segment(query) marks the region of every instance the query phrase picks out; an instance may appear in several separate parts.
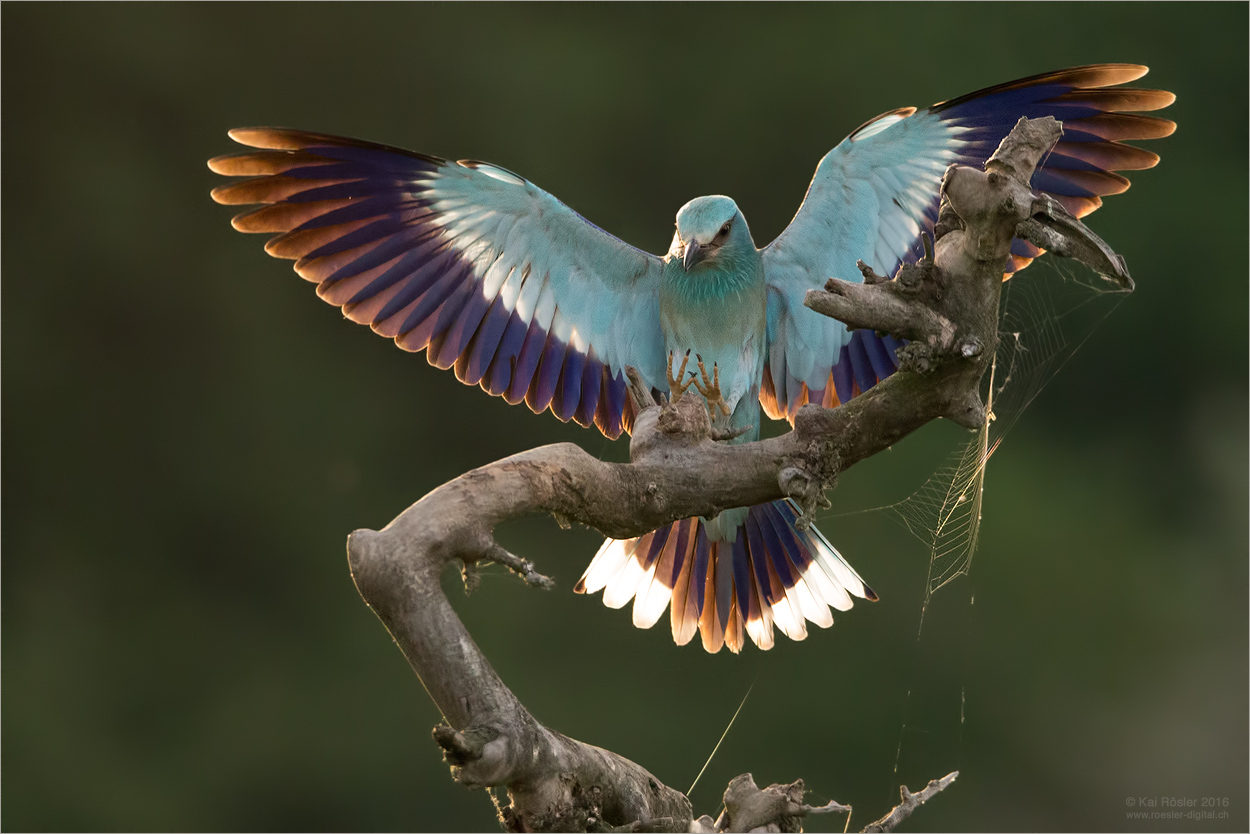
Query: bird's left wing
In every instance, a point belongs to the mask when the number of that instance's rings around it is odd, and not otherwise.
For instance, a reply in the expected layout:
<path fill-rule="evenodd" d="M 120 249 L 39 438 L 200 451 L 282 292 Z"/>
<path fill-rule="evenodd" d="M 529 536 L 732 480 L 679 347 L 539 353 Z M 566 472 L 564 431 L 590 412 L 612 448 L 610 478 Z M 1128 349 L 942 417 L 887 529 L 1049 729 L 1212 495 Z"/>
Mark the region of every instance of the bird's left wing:
<path fill-rule="evenodd" d="M 1175 99 L 1167 92 L 1114 86 L 1140 78 L 1148 68 L 1129 64 L 1105 64 L 1062 70 L 991 87 L 920 111 L 910 107 L 886 113 L 860 127 L 821 160 L 804 201 L 790 225 L 763 252 L 768 291 L 768 358 L 760 398 L 769 417 L 793 419 L 799 407 L 810 401 L 836 406 L 895 371 L 898 340 L 861 330 L 849 334 L 843 324 L 803 307 L 806 290 L 821 288 L 829 277 L 861 281 L 856 262 L 860 258 L 882 275 L 892 276 L 901 262 L 917 260 L 921 252 L 921 231 L 931 231 L 938 215 L 941 178 L 949 164 L 982 165 L 1020 117 L 1053 116 L 1063 121 L 1064 137 L 1034 173 L 1033 188 L 1051 195 L 1079 218 L 1100 207 L 1102 196 L 1124 192 L 1130 181 L 1112 171 L 1151 168 L 1158 162 L 1158 155 L 1120 142 L 1168 136 L 1176 127 L 1172 121 L 1124 112 L 1157 110 Z M 1010 273 L 1025 267 L 1041 251 L 1017 238 L 1003 272 Z"/>
<path fill-rule="evenodd" d="M 502 168 L 474 161 L 455 162 L 361 141 L 291 130 L 262 128 L 230 131 L 232 139 L 259 151 L 214 158 L 208 165 L 215 173 L 251 178 L 217 188 L 211 194 L 219 204 L 265 204 L 232 220 L 236 230 L 276 234 L 264 247 L 274 257 L 296 259 L 295 272 L 317 285 L 318 296 L 410 351 L 426 350 L 428 362 L 515 404 L 523 399 L 536 414 L 549 408 L 560 420 L 595 426 L 614 439 L 632 423 L 624 368 L 632 365 L 653 389 L 666 379 L 658 312 L 660 259 L 628 245 L 595 226 L 544 191 Z"/>

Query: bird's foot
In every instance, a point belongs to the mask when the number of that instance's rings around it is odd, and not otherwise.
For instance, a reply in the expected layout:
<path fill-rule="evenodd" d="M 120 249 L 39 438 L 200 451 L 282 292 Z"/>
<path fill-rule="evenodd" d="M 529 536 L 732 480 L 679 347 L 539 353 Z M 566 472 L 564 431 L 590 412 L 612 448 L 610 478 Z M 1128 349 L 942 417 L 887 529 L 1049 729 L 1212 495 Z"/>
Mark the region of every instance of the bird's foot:
<path fill-rule="evenodd" d="M 690 383 L 693 383 L 706 400 L 710 417 L 715 421 L 717 409 L 725 416 L 730 416 L 731 410 L 723 398 L 719 383 L 719 376 L 718 365 L 714 363 L 710 378 L 701 356 L 696 355 L 699 375 L 702 379 L 701 384 L 692 371 Z"/>
<path fill-rule="evenodd" d="M 668 367 L 666 371 L 667 379 L 670 390 L 670 402 L 676 402 L 692 384 L 697 384 L 693 377 L 683 383 L 682 378 L 685 373 L 689 359 L 690 351 L 688 350 L 682 360 L 680 367 L 675 375 L 671 372 L 674 359 L 674 353 L 670 351 L 668 359 Z"/>

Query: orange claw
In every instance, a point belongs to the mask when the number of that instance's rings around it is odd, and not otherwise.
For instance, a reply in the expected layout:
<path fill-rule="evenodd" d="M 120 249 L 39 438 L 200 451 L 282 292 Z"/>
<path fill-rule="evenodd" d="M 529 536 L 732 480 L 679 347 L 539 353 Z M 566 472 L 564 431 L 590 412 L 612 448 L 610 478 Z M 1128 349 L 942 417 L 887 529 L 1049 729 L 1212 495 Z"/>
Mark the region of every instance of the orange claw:
<path fill-rule="evenodd" d="M 696 355 L 699 373 L 702 378 L 702 384 L 692 376 L 691 381 L 705 398 L 711 416 L 714 421 L 717 408 L 724 416 L 731 416 L 731 411 L 724 399 L 719 384 L 719 373 L 718 366 L 714 362 L 712 376 L 710 380 L 701 356 Z M 684 371 L 685 364 L 681 367 Z"/>
<path fill-rule="evenodd" d="M 674 402 L 682 396 L 691 384 L 697 384 L 693 377 L 682 385 L 681 378 L 685 372 L 688 362 L 690 352 L 689 349 L 684 357 L 680 367 L 675 376 L 672 374 L 673 352 L 669 352 L 666 374 L 670 390 L 671 401 Z"/>

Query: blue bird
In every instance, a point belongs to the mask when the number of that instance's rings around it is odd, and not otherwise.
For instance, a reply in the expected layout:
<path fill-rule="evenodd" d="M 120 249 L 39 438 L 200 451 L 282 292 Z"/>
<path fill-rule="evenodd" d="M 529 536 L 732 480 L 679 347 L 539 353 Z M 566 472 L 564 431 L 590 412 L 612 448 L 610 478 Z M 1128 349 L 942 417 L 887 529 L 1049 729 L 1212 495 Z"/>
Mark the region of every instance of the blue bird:
<path fill-rule="evenodd" d="M 1064 122 L 1064 136 L 1032 180 L 1079 218 L 1130 184 L 1114 171 L 1153 168 L 1159 157 L 1122 141 L 1164 137 L 1176 128 L 1172 121 L 1130 113 L 1161 109 L 1175 100 L 1169 92 L 1120 87 L 1146 74 L 1145 66 L 1108 64 L 1057 71 L 993 87 L 921 110 L 897 109 L 866 122 L 821 159 L 798 214 L 775 241 L 758 250 L 738 205 L 725 196 L 697 197 L 679 210 L 671 248 L 663 257 L 645 253 L 606 233 L 524 178 L 486 162 L 449 160 L 355 140 L 286 129 L 233 129 L 231 139 L 257 150 L 210 160 L 214 173 L 249 178 L 212 191 L 219 204 L 264 204 L 232 220 L 241 232 L 277 233 L 264 247 L 271 256 L 288 259 L 324 300 L 411 352 L 425 350 L 429 362 L 496 396 L 619 437 L 635 420 L 623 370 L 632 365 L 656 394 L 696 389 L 718 427 L 743 431 L 734 443 L 758 438 L 761 408 L 769 418 L 792 420 L 805 402 L 835 408 L 896 370 L 897 339 L 847 327 L 803 307 L 804 294 L 832 277 L 859 281 L 858 258 L 886 276 L 921 254 L 921 237 L 937 220 L 940 179 L 949 164 L 981 165 L 1020 117 L 1054 116 Z M 699 631 L 706 651 L 741 651 L 745 634 L 763 650 L 773 646 L 774 626 L 794 641 L 806 638 L 808 621 L 825 628 L 857 598 L 877 596 L 817 529 L 798 530 L 796 506 L 783 500 L 679 521 L 635 539 L 605 541 L 576 587 L 617 609 L 633 599 L 633 623 L 647 629 L 670 608 L 673 638 L 684 645 Z M 1042 252 L 1018 239 L 1003 270 L 1008 277 Z"/>

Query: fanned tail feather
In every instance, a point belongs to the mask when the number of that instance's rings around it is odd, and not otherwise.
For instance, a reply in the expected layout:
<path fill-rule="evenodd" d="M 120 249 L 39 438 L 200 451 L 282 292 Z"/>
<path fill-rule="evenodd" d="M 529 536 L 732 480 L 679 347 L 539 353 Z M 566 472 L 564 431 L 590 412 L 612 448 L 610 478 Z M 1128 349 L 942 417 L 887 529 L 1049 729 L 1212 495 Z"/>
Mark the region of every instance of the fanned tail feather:
<path fill-rule="evenodd" d="M 604 591 L 604 605 L 618 609 L 633 599 L 633 624 L 640 628 L 652 628 L 668 608 L 674 642 L 685 646 L 699 631 L 705 651 L 716 653 L 725 645 L 735 654 L 741 650 L 747 637 L 764 651 L 774 646 L 774 626 L 792 640 L 806 639 L 808 620 L 823 628 L 834 624 L 830 607 L 843 611 L 852 607 L 852 596 L 873 600 L 878 598 L 817 529 L 797 530 L 798 509 L 792 502 L 785 500 L 750 507 L 733 540 L 710 540 L 703 519 L 684 519 L 635 539 L 605 541 L 575 587 L 577 594 Z"/>

